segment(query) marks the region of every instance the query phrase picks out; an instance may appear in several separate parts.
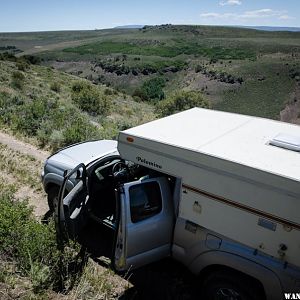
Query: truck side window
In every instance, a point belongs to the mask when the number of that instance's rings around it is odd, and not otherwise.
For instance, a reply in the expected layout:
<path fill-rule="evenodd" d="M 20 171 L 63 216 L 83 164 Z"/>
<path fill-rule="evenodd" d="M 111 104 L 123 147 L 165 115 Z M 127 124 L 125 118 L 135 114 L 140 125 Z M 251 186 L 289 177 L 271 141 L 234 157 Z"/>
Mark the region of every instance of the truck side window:
<path fill-rule="evenodd" d="M 157 214 L 161 211 L 162 207 L 162 200 L 160 188 L 158 182 L 148 182 L 132 186 L 129 189 L 130 202 L 131 220 L 134 223 L 138 222 L 153 216 Z"/>

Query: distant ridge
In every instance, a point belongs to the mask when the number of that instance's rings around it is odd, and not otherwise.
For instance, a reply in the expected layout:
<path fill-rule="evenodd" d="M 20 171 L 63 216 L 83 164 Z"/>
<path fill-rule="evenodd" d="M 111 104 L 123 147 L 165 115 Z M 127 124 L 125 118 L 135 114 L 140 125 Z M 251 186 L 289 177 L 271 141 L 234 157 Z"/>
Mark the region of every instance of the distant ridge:
<path fill-rule="evenodd" d="M 270 26 L 252 26 L 234 25 L 228 25 L 230 26 L 225 26 L 227 27 L 244 28 L 260 30 L 267 31 L 285 31 L 296 32 L 300 32 L 300 27 L 288 27 Z M 117 26 L 113 28 L 120 29 L 139 29 L 144 27 L 146 25 L 123 25 L 121 26 Z"/>
<path fill-rule="evenodd" d="M 113 28 L 120 29 L 139 29 L 144 27 L 144 25 L 125 25 L 121 26 L 117 26 Z"/>
<path fill-rule="evenodd" d="M 300 27 L 286 27 L 268 26 L 250 26 L 236 25 L 232 25 L 234 26 L 228 25 L 230 26 L 225 26 L 228 27 L 243 28 L 260 30 L 265 31 L 283 31 L 296 32 L 300 32 Z M 144 27 L 146 25 L 124 25 L 115 27 L 113 28 L 120 29 L 139 29 Z M 176 26 L 175 23 L 174 26 Z M 220 24 L 219 26 L 221 26 Z"/>
<path fill-rule="evenodd" d="M 286 27 L 268 26 L 232 26 L 235 27 L 244 28 L 260 30 L 267 31 L 285 31 L 296 32 L 300 32 L 300 27 Z"/>

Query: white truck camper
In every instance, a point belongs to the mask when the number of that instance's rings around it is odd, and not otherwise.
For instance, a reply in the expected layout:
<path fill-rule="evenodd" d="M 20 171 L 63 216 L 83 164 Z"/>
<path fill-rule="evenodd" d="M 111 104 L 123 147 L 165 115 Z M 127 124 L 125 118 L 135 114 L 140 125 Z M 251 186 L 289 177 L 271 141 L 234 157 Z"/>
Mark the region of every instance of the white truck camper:
<path fill-rule="evenodd" d="M 197 108 L 180 113 L 120 132 L 117 144 L 112 149 L 81 164 L 63 178 L 57 170 L 61 186 L 57 214 L 58 231 L 61 235 L 77 237 L 89 218 L 104 226 L 108 232 L 96 231 L 100 241 L 111 239 L 110 252 L 113 266 L 119 271 L 141 266 L 170 255 L 185 265 L 200 278 L 203 299 L 284 299 L 284 294 L 299 295 L 300 287 L 300 126 L 260 118 Z M 54 172 L 53 167 L 60 159 L 54 159 L 72 146 L 49 158 L 45 165 L 43 180 L 46 191 L 50 192 L 48 175 Z M 111 201 L 110 205 L 99 203 L 105 199 Z M 84 147 L 80 144 L 72 147 Z"/>

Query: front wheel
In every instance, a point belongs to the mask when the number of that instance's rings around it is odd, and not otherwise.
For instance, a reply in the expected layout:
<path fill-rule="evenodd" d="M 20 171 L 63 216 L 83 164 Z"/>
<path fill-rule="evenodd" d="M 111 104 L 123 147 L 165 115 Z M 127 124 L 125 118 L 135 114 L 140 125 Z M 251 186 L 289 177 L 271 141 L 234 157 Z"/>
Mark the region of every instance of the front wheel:
<path fill-rule="evenodd" d="M 47 195 L 48 204 L 50 212 L 52 212 L 53 213 L 58 202 L 58 198 L 60 187 L 56 185 L 50 188 L 47 194 L 48 196 Z"/>
<path fill-rule="evenodd" d="M 204 282 L 202 287 L 202 291 L 203 299 L 212 300 L 251 300 L 264 299 L 259 287 L 252 279 L 244 275 L 229 271 L 225 271 L 221 270 L 210 274 Z"/>

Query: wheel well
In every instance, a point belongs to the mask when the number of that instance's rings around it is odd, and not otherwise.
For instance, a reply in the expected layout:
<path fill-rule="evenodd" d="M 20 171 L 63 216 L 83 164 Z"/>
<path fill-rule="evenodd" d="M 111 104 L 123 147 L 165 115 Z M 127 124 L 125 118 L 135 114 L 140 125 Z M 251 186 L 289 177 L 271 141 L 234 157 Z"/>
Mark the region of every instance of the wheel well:
<path fill-rule="evenodd" d="M 240 277 L 246 278 L 248 282 L 250 281 L 257 289 L 259 293 L 263 297 L 262 300 L 266 299 L 266 296 L 264 288 L 261 282 L 257 279 L 249 275 L 226 266 L 222 265 L 211 265 L 206 267 L 202 270 L 201 271 L 199 275 L 200 282 L 203 283 L 207 277 L 215 272 L 220 271 L 225 271 Z"/>
<path fill-rule="evenodd" d="M 59 190 L 60 186 L 58 184 L 54 183 L 48 183 L 45 189 L 46 193 L 50 192 L 48 191 L 51 190 L 53 188 L 58 188 Z"/>

